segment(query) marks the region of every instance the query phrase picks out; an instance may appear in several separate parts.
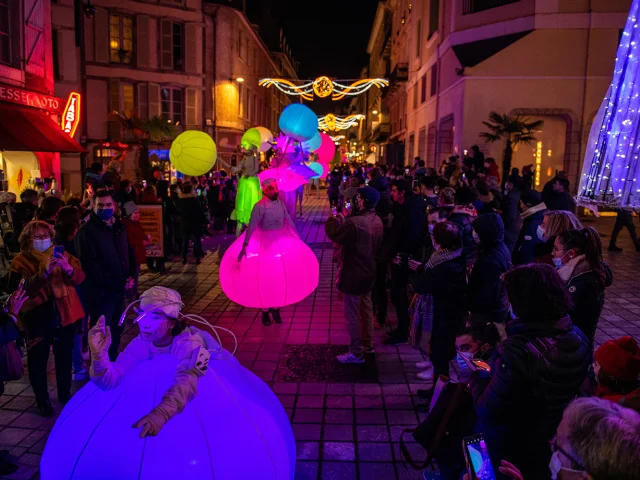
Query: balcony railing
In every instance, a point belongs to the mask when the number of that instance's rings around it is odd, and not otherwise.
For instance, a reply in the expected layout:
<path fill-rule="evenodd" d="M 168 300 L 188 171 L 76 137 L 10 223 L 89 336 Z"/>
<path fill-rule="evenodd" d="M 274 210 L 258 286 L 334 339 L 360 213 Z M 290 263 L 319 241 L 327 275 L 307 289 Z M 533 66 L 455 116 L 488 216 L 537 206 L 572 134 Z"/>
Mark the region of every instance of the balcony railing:
<path fill-rule="evenodd" d="M 409 68 L 408 63 L 398 63 L 395 67 L 390 76 L 390 84 L 402 82 L 406 82 L 408 79 L 408 74 Z"/>
<path fill-rule="evenodd" d="M 519 0 L 463 0 L 463 4 L 462 13 L 463 15 L 476 13 L 479 12 L 499 7 L 518 2 Z"/>

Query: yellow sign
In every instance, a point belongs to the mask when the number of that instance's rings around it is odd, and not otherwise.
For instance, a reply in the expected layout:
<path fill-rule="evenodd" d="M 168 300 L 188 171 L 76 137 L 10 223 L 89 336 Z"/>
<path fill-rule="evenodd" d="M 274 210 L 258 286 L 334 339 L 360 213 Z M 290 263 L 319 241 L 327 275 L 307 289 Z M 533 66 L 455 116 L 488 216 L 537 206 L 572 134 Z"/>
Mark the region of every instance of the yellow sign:
<path fill-rule="evenodd" d="M 139 205 L 140 217 L 139 221 L 145 233 L 151 236 L 151 244 L 146 246 L 146 255 L 149 257 L 161 258 L 165 256 L 164 247 L 164 237 L 163 232 L 164 228 L 163 223 L 163 214 L 162 205 Z"/>

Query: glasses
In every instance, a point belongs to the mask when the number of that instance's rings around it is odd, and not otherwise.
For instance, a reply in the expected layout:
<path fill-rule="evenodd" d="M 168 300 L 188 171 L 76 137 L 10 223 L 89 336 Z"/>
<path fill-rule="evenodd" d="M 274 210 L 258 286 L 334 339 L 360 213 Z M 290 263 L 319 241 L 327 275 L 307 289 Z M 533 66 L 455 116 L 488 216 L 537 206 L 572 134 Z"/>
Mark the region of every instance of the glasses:
<path fill-rule="evenodd" d="M 552 248 L 552 253 L 563 252 L 567 251 L 564 249 L 559 249 L 554 245 Z"/>
<path fill-rule="evenodd" d="M 587 471 L 585 467 L 571 455 L 569 454 L 563 449 L 559 446 L 557 440 L 557 436 L 554 436 L 550 443 L 552 451 L 554 452 L 558 451 L 559 452 L 566 457 L 579 469 L 586 472 Z"/>

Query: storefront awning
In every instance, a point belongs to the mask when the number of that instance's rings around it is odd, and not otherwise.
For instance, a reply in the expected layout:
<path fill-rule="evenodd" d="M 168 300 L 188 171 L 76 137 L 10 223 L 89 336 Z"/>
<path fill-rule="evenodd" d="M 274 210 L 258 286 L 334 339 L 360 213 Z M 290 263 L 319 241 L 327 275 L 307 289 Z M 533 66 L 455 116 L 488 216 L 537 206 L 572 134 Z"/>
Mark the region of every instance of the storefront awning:
<path fill-rule="evenodd" d="M 51 152 L 72 153 L 81 153 L 86 151 L 73 139 L 67 134 L 45 113 L 36 109 L 24 108 L 8 105 L 0 105 L 0 150 L 11 151 Z"/>

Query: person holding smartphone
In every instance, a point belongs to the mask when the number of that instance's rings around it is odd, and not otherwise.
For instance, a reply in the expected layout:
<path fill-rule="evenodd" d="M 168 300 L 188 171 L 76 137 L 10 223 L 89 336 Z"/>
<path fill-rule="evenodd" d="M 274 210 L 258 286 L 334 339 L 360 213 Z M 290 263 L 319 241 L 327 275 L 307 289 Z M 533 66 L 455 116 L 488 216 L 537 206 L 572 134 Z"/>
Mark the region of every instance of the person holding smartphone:
<path fill-rule="evenodd" d="M 53 345 L 58 399 L 64 405 L 71 397 L 72 355 L 77 322 L 84 318 L 85 313 L 76 289 L 86 278 L 78 259 L 64 251 L 63 247 L 53 247 L 54 229 L 45 222 L 33 221 L 26 225 L 20 237 L 21 252 L 11 261 L 11 273 L 17 278 L 25 278 L 25 290 L 30 299 L 25 303 L 20 313 L 20 322 L 26 332 L 28 359 L 29 380 L 34 392 L 39 412 L 47 418 L 54 414 L 49 397 L 47 382 L 47 366 L 50 349 Z"/>

